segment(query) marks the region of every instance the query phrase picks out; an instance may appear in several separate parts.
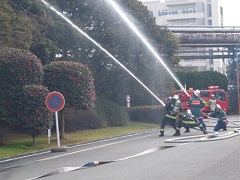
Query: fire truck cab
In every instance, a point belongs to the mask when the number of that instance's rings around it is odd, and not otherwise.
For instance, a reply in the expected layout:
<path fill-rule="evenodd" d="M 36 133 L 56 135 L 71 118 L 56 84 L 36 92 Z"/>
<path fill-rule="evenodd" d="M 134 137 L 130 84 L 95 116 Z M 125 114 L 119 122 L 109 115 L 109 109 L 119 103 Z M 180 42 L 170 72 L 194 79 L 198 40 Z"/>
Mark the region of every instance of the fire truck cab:
<path fill-rule="evenodd" d="M 222 89 L 218 89 L 220 88 L 217 86 L 209 86 L 207 90 L 200 90 L 200 98 L 202 98 L 206 103 L 203 109 L 202 108 L 203 112 L 210 112 L 210 108 L 209 103 L 208 103 L 212 95 L 214 95 L 217 101 L 217 105 L 218 103 L 227 114 L 229 106 L 228 103 L 228 96 L 226 92 Z M 189 99 L 193 96 L 194 90 L 191 88 L 188 90 L 187 91 L 190 96 L 189 98 L 187 95 L 183 92 L 185 91 L 179 90 L 174 90 L 174 95 L 178 95 L 181 102 L 182 108 L 185 110 L 189 109 L 189 107 L 188 103 Z"/>

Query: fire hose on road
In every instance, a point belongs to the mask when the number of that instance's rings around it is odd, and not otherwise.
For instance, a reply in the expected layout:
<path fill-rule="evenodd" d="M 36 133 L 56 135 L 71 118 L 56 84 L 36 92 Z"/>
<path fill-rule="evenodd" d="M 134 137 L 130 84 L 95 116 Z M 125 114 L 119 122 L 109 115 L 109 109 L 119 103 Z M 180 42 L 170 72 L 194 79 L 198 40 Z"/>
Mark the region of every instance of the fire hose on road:
<path fill-rule="evenodd" d="M 200 135 L 184 137 L 176 138 L 165 140 L 165 143 L 183 143 L 196 142 L 200 142 L 213 141 L 222 140 L 234 137 L 240 135 L 240 125 L 232 121 L 228 120 L 228 122 L 236 126 L 236 128 L 231 131 L 228 132 L 223 134 L 219 134 L 218 132 L 214 132 L 206 131 L 210 134 L 204 135 Z M 210 117 L 207 119 L 211 120 L 218 121 L 218 118 L 212 118 Z"/>

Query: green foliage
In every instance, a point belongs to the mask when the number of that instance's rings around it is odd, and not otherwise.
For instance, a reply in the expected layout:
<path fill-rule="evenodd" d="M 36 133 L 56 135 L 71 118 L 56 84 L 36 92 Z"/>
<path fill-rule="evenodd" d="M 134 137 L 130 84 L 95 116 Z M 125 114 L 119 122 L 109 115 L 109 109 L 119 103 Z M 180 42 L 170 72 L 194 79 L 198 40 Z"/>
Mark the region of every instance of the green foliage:
<path fill-rule="evenodd" d="M 102 128 L 108 126 L 124 126 L 128 125 L 128 118 L 129 120 L 128 114 L 125 108 L 121 107 L 110 101 L 103 98 L 97 98 L 96 103 L 95 102 L 96 107 L 90 110 L 76 110 L 67 108 L 65 111 L 66 120 L 65 127 L 66 131 L 74 131 L 82 129 L 93 129 Z"/>
<path fill-rule="evenodd" d="M 4 48 L 0 49 L 0 78 L 1 76 L 0 83 L 0 87 L 2 87 L 7 88 L 5 87 L 21 86 L 29 84 L 41 84 L 43 80 L 43 74 L 42 65 L 39 59 L 34 55 L 28 51 L 19 49 L 9 48 Z"/>
<path fill-rule="evenodd" d="M 97 93 L 102 95 L 122 105 L 122 97 L 138 88 L 141 92 L 133 94 L 139 99 L 138 104 L 150 104 L 154 101 L 152 97 L 145 100 L 140 98 L 150 94 L 144 88 L 140 88 L 139 83 L 133 83 L 134 79 L 100 49 L 68 24 L 62 18 L 55 14 L 40 1 L 30 0 L 4 0 L 0 9 L 0 25 L 1 29 L 0 38 L 0 46 L 19 47 L 29 50 L 39 57 L 43 65 L 53 62 L 57 56 L 58 60 L 75 61 L 85 64 L 90 68 L 94 78 Z M 126 24 L 110 6 L 110 9 L 104 0 L 85 0 L 71 0 L 73 1 L 65 0 L 60 1 L 52 0 L 49 2 L 78 26 L 112 54 L 158 96 L 164 97 L 169 87 L 165 81 L 171 81 L 166 77 L 166 73 L 146 47 L 142 43 L 138 37 L 129 28 Z M 179 60 L 175 56 L 178 43 L 177 39 L 166 28 L 157 26 L 154 18 L 150 16 L 146 7 L 136 0 L 121 0 L 117 2 L 121 5 L 128 17 L 142 33 L 146 35 L 146 39 L 155 47 L 157 52 L 164 55 L 166 63 L 170 65 L 176 64 Z"/>
<path fill-rule="evenodd" d="M 65 13 L 74 23 L 105 48 L 112 54 L 150 89 L 158 96 L 164 97 L 169 87 L 167 82 L 171 81 L 167 74 L 162 66 L 136 35 L 116 13 L 117 12 L 107 5 L 105 1 L 87 0 L 80 1 L 76 0 L 70 1 L 65 0 L 56 2 L 60 9 L 60 11 Z M 56 39 L 61 47 L 61 55 L 60 59 L 71 59 L 89 65 L 95 79 L 95 84 L 97 93 L 108 98 L 117 103 L 122 105 L 121 97 L 131 93 L 138 89 L 139 93 L 133 94 L 140 99 L 150 93 L 143 89 L 139 83 L 135 83 L 136 80 L 129 75 L 124 69 L 117 64 L 102 51 L 92 43 L 90 43 L 74 33 L 62 21 L 58 20 L 59 28 L 54 30 L 53 35 L 57 35 Z M 122 0 L 117 2 L 121 5 L 128 17 L 142 33 L 146 35 L 146 40 L 150 41 L 153 46 L 158 53 L 165 55 L 165 59 L 166 63 L 171 65 L 175 64 L 180 60 L 175 58 L 176 50 L 178 46 L 178 40 L 166 28 L 162 28 L 156 25 L 154 18 L 150 16 L 146 7 L 136 0 L 127 1 Z M 153 98 L 142 99 L 137 103 L 150 104 L 154 101 Z"/>
<path fill-rule="evenodd" d="M 19 11 L 15 11 L 11 6 L 12 5 L 10 0 L 4 0 L 4 2 L 1 2 L 0 11 L 0 46 L 3 47 L 12 47 L 17 48 L 21 47 L 22 49 L 26 49 L 26 50 L 30 48 L 32 41 L 32 37 L 33 37 L 32 33 L 33 29 L 33 25 L 31 22 L 30 17 Z"/>
<path fill-rule="evenodd" d="M 228 83 L 227 77 L 225 75 L 215 71 L 206 71 L 202 72 L 178 72 L 176 73 L 182 84 L 186 84 L 187 89 L 191 88 L 196 89 L 207 89 L 209 85 L 210 86 L 219 86 L 219 88 L 223 89 L 226 91 L 227 91 Z M 176 89 L 178 89 L 180 88 L 176 85 L 175 84 Z"/>
<path fill-rule="evenodd" d="M 60 62 L 54 62 L 45 66 L 44 71 L 44 84 L 48 87 L 50 92 L 57 91 L 63 94 L 65 98 L 65 107 L 70 108 L 74 108 L 78 110 L 81 109 L 88 109 L 94 106 L 95 95 L 94 84 L 94 80 L 90 71 L 87 65 L 82 64 L 74 62 L 66 62 L 62 61 Z"/>
<path fill-rule="evenodd" d="M 76 110 L 68 108 L 66 109 L 65 110 L 65 121 L 66 119 L 65 128 L 66 132 L 72 132 L 77 130 L 86 129 L 94 129 L 106 127 L 106 123 L 104 119 L 99 116 L 95 111 L 91 110 Z"/>
<path fill-rule="evenodd" d="M 43 72 L 41 63 L 39 59 L 35 56 L 29 52 L 24 50 L 9 48 L 0 49 L 0 108 L 0 124 L 19 125 L 20 121 L 19 122 L 18 111 L 20 111 L 21 104 L 20 99 L 22 95 L 22 86 L 30 84 L 41 84 L 43 79 Z"/>
<path fill-rule="evenodd" d="M 92 110 L 95 111 L 98 115 L 98 116 L 106 121 L 107 126 L 124 126 L 128 124 L 129 120 L 128 114 L 125 108 L 122 107 L 104 98 L 100 98 L 98 97 L 96 101 L 96 107 Z"/>
<path fill-rule="evenodd" d="M 20 121 L 20 125 L 24 130 L 25 132 L 29 134 L 33 137 L 35 137 L 46 132 L 53 124 L 53 113 L 49 110 L 47 108 L 45 104 L 45 100 L 49 92 L 47 88 L 43 86 L 39 85 L 26 85 L 24 86 L 23 87 L 23 93 L 21 97 L 20 98 L 20 105 L 21 105 L 18 109 L 18 117 Z"/>
<path fill-rule="evenodd" d="M 137 107 L 132 107 L 127 109 L 129 115 L 129 119 L 132 121 L 142 122 L 153 123 L 160 123 L 162 119 L 165 114 L 165 109 L 163 107 L 157 106 L 141 106 Z"/>

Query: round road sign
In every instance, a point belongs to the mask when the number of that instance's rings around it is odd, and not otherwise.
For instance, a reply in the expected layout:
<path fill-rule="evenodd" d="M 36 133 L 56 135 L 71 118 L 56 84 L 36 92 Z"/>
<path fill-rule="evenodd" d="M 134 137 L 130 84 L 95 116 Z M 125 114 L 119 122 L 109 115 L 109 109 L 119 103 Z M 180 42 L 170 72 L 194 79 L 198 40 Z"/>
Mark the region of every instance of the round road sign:
<path fill-rule="evenodd" d="M 47 97 L 46 98 L 45 102 L 48 109 L 54 112 L 59 111 L 63 108 L 65 104 L 65 100 L 63 95 L 60 93 L 55 91 L 50 93 L 49 93 Z"/>

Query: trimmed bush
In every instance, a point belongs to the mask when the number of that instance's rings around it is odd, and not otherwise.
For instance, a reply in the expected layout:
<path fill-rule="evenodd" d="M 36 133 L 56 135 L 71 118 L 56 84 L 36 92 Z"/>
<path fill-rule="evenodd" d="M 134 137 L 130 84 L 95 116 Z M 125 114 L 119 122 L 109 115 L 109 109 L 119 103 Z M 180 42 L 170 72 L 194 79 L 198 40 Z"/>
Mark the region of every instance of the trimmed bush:
<path fill-rule="evenodd" d="M 60 139 L 64 139 L 65 135 L 64 134 L 65 129 L 64 110 L 66 108 L 72 108 L 76 110 L 85 109 L 83 110 L 89 109 L 94 106 L 95 97 L 95 93 L 94 80 L 90 71 L 87 65 L 84 65 L 80 63 L 74 62 L 70 62 L 61 61 L 57 62 L 54 62 L 45 66 L 44 71 L 44 84 L 48 87 L 50 91 L 57 91 L 63 94 L 65 98 L 65 108 L 60 111 L 61 121 L 61 130 Z"/>
<path fill-rule="evenodd" d="M 147 123 L 156 123 L 160 124 L 163 117 L 164 117 L 165 113 L 165 109 L 164 107 L 156 106 L 141 106 L 137 107 L 133 107 L 127 108 L 127 109 L 129 116 L 130 121 L 144 122 Z"/>
<path fill-rule="evenodd" d="M 0 49 L 0 92 L 2 88 L 3 88 L 15 86 L 22 86 L 30 84 L 42 84 L 43 80 L 43 71 L 41 61 L 34 55 L 28 51 L 23 50 L 19 49 L 8 48 L 7 48 Z"/>
<path fill-rule="evenodd" d="M 36 137 L 40 134 L 46 133 L 48 129 L 52 127 L 53 123 L 53 113 L 49 110 L 47 108 L 45 104 L 45 100 L 49 92 L 47 88 L 43 86 L 37 85 L 27 85 L 23 87 L 23 91 L 22 95 L 20 99 L 20 105 L 18 113 L 18 117 L 20 120 L 20 124 L 21 128 L 23 128 L 25 132 L 31 135 L 33 139 L 33 143 L 35 143 L 35 137 Z"/>
<path fill-rule="evenodd" d="M 129 119 L 127 111 L 125 108 L 118 105 L 114 103 L 113 102 L 103 98 L 97 98 L 96 102 L 96 106 L 93 110 L 102 118 L 106 121 L 107 126 L 123 126 L 128 125 Z"/>
<path fill-rule="evenodd" d="M 103 98 L 97 98 L 96 103 L 95 102 L 96 107 L 91 109 L 92 110 L 80 110 L 68 109 L 70 108 L 65 109 L 65 120 L 66 118 L 65 129 L 67 131 L 74 131 L 84 129 L 93 129 L 102 128 L 108 126 L 124 126 L 128 124 L 129 120 L 128 114 L 126 108 L 121 107 L 110 101 Z"/>
<path fill-rule="evenodd" d="M 21 105 L 19 101 L 22 94 L 22 86 L 30 84 L 42 84 L 43 80 L 43 71 L 41 63 L 39 59 L 34 55 L 28 51 L 23 50 L 19 49 L 7 48 L 2 48 L 0 51 L 0 110 L 0 125 L 19 125 L 20 123 L 18 117 L 18 112 Z"/>
<path fill-rule="evenodd" d="M 98 115 L 95 111 L 91 110 L 76 110 L 67 108 L 66 110 L 65 108 L 65 120 L 66 118 L 65 126 L 65 130 L 66 132 L 70 132 L 78 130 L 87 129 L 96 129 L 106 127 L 106 122 L 100 117 Z"/>
<path fill-rule="evenodd" d="M 87 65 L 85 65 L 75 62 L 70 62 L 61 61 L 57 62 L 54 62 L 45 66 L 44 69 L 44 85 L 48 87 L 50 92 L 57 91 L 63 94 L 65 98 L 65 108 L 73 108 L 77 110 L 84 109 L 89 109 L 94 106 L 95 94 L 94 80 L 90 71 Z"/>

